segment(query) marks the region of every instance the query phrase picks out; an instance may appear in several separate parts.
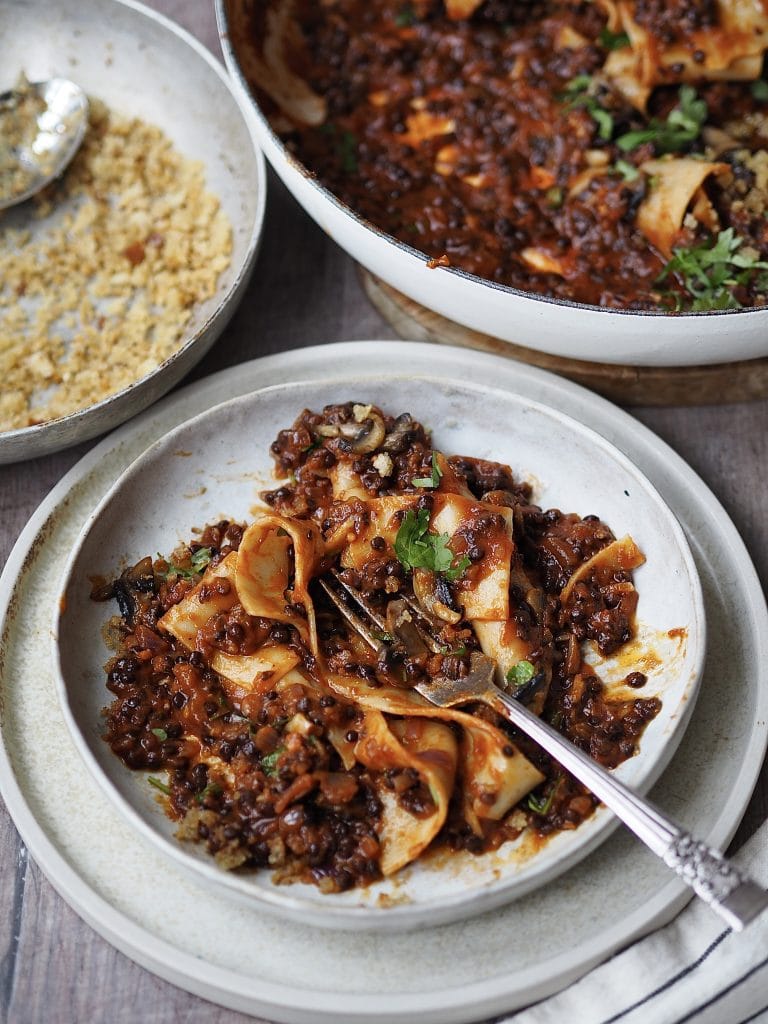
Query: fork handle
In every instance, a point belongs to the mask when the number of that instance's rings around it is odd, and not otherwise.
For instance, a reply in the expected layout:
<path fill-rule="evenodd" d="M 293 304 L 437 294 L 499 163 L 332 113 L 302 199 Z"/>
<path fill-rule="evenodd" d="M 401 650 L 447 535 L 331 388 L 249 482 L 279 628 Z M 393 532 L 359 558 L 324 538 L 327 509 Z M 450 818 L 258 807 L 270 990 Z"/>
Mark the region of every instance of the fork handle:
<path fill-rule="evenodd" d="M 650 803 L 636 794 L 590 757 L 520 703 L 499 689 L 495 688 L 484 697 L 487 703 L 534 740 L 615 813 L 620 820 L 629 828 L 717 913 L 737 932 L 768 907 L 768 893 L 736 868 L 723 854 L 689 834 Z"/>

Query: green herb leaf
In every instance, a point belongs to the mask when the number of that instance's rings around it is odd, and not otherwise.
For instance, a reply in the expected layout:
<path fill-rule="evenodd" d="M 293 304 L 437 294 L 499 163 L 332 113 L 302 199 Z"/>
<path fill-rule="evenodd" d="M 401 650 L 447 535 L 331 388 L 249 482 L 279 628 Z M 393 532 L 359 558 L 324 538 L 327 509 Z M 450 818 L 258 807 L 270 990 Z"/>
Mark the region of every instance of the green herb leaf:
<path fill-rule="evenodd" d="M 612 114 L 601 106 L 595 95 L 597 84 L 590 75 L 578 75 L 567 84 L 563 97 L 567 102 L 566 109 L 583 108 L 589 113 L 597 125 L 599 138 L 605 141 L 610 140 L 613 134 L 614 122 Z"/>
<path fill-rule="evenodd" d="M 421 509 L 415 514 L 410 509 L 406 514 L 395 538 L 394 548 L 399 561 L 407 569 L 423 568 L 443 575 L 450 580 L 458 579 L 471 563 L 467 556 L 462 556 L 456 565 L 453 565 L 454 555 L 447 545 L 450 539 L 448 534 L 432 534 L 428 532 L 429 522 L 429 510 Z"/>
<path fill-rule="evenodd" d="M 337 146 L 337 151 L 341 161 L 343 171 L 348 174 L 354 174 L 358 171 L 357 150 L 358 143 L 354 134 L 349 131 L 344 131 L 340 137 Z"/>
<path fill-rule="evenodd" d="M 690 248 L 675 248 L 659 279 L 660 283 L 674 274 L 680 279 L 690 297 L 687 307 L 679 295 L 669 294 L 678 310 L 685 308 L 695 312 L 741 308 L 741 304 L 733 293 L 735 287 L 749 283 L 757 271 L 768 270 L 768 262 L 756 259 L 739 251 L 743 243 L 743 239 L 735 235 L 733 227 L 719 232 L 714 242 L 705 242 Z"/>
<path fill-rule="evenodd" d="M 168 739 L 168 735 L 165 729 L 159 728 L 154 728 L 150 731 L 161 741 L 164 741 Z"/>
<path fill-rule="evenodd" d="M 462 555 L 454 567 L 443 571 L 443 575 L 450 581 L 455 581 L 463 576 L 465 572 L 471 565 L 471 561 L 467 556 Z"/>
<path fill-rule="evenodd" d="M 576 98 L 580 94 L 585 92 L 591 87 L 593 80 L 591 76 L 587 74 L 581 74 L 570 80 L 566 85 L 564 92 L 565 97 Z"/>
<path fill-rule="evenodd" d="M 343 171 L 348 174 L 356 173 L 358 169 L 357 152 L 358 141 L 353 133 L 347 130 L 340 132 L 337 125 L 331 121 L 319 126 L 319 131 L 334 138 L 333 145 L 336 155 L 340 161 Z"/>
<path fill-rule="evenodd" d="M 527 799 L 527 804 L 530 810 L 542 816 L 547 814 L 559 789 L 563 782 L 563 775 L 561 774 L 546 784 L 546 794 L 538 797 L 531 793 Z"/>
<path fill-rule="evenodd" d="M 768 101 L 768 81 L 763 79 L 759 79 L 751 84 L 750 90 L 753 97 L 759 101 L 763 102 Z"/>
<path fill-rule="evenodd" d="M 529 660 L 521 660 L 511 667 L 507 672 L 506 677 L 507 681 L 519 687 L 529 682 L 533 677 L 535 673 L 535 667 Z"/>
<path fill-rule="evenodd" d="M 222 794 L 222 789 L 220 785 L 214 782 L 211 782 L 201 791 L 196 795 L 197 803 L 202 804 L 208 795 L 215 796 Z"/>
<path fill-rule="evenodd" d="M 604 48 L 610 51 L 621 49 L 630 45 L 630 39 L 626 32 L 615 33 L 604 27 L 599 36 L 600 45 Z"/>
<path fill-rule="evenodd" d="M 563 189 L 557 186 L 550 187 L 545 194 L 545 198 L 549 206 L 556 209 L 562 206 L 564 198 Z"/>
<path fill-rule="evenodd" d="M 166 579 L 173 576 L 179 577 L 185 579 L 192 579 L 203 573 L 213 557 L 213 553 L 211 548 L 208 547 L 199 549 L 192 554 L 190 560 L 190 568 L 180 567 L 169 561 L 169 567 L 165 575 Z"/>
<path fill-rule="evenodd" d="M 439 481 L 443 474 L 437 463 L 435 451 L 433 452 L 431 462 L 432 468 L 430 477 L 413 478 L 412 481 L 413 486 L 424 488 L 437 488 L 439 485 Z"/>
<path fill-rule="evenodd" d="M 619 158 L 614 164 L 613 169 L 622 177 L 624 181 L 629 182 L 635 181 L 640 175 L 640 170 L 633 164 L 628 161 Z"/>
<path fill-rule="evenodd" d="M 528 808 L 535 813 L 543 816 L 547 814 L 551 807 L 557 787 L 553 787 L 546 796 L 538 798 L 533 794 L 529 794 L 527 802 Z"/>
<path fill-rule="evenodd" d="M 197 573 L 202 573 L 213 557 L 213 553 L 211 547 L 205 547 L 197 550 L 192 554 L 191 561 L 192 569 Z"/>
<path fill-rule="evenodd" d="M 412 4 L 409 3 L 402 6 L 395 16 L 395 24 L 399 27 L 410 27 L 415 23 L 416 15 Z"/>
<path fill-rule="evenodd" d="M 265 775 L 272 777 L 277 775 L 277 763 L 280 756 L 285 749 L 282 745 L 273 752 L 262 757 L 260 761 L 260 766 Z"/>
<path fill-rule="evenodd" d="M 613 124 L 614 126 L 613 116 L 607 111 L 595 104 L 596 105 L 589 105 L 587 109 L 598 126 L 598 135 L 600 139 L 607 141 L 611 139 L 613 132 Z"/>
<path fill-rule="evenodd" d="M 164 783 L 158 778 L 153 776 L 149 776 L 148 779 L 149 784 L 169 797 L 171 794 L 170 787 Z"/>
<path fill-rule="evenodd" d="M 678 152 L 697 139 L 708 116 L 708 108 L 705 100 L 699 98 L 694 88 L 689 85 L 682 85 L 679 91 L 679 104 L 669 114 L 665 121 L 652 117 L 647 128 L 622 134 L 616 141 L 617 146 L 625 153 L 646 142 L 651 142 L 658 153 Z"/>

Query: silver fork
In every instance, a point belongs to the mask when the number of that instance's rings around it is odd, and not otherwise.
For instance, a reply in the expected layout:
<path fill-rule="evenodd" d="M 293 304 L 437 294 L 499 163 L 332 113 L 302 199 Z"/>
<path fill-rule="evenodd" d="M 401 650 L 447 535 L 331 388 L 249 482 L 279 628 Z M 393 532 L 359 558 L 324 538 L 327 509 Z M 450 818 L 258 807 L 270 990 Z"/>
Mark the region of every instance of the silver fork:
<path fill-rule="evenodd" d="M 478 701 L 487 704 L 536 742 L 607 805 L 626 826 L 632 831 L 734 930 L 739 931 L 768 907 L 768 893 L 742 872 L 720 852 L 693 836 L 667 817 L 651 803 L 639 796 L 548 724 L 529 711 L 519 699 L 521 692 L 512 697 L 494 683 L 497 667 L 492 659 L 475 652 L 470 656 L 470 673 L 463 678 L 454 680 L 443 677 L 415 682 L 414 688 L 431 703 L 441 707 L 451 707 Z M 355 589 L 333 572 L 334 586 L 327 577 L 319 579 L 320 586 L 351 628 L 381 657 L 394 643 L 407 647 L 414 642 L 414 633 L 431 652 L 440 653 L 441 647 L 425 626 L 418 605 L 407 596 L 399 595 L 398 600 L 405 612 L 398 615 L 400 622 L 392 627 L 392 614 L 385 618 Z M 350 606 L 350 598 L 358 610 Z"/>

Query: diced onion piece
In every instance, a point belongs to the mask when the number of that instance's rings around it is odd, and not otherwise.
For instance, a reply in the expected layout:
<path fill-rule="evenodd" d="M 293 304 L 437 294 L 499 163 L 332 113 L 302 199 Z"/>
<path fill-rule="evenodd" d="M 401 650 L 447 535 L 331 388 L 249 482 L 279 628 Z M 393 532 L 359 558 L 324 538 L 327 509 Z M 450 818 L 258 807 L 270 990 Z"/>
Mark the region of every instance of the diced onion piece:
<path fill-rule="evenodd" d="M 421 143 L 443 135 L 447 135 L 455 132 L 456 124 L 454 119 L 425 110 L 417 110 L 416 112 L 407 116 L 406 121 L 407 132 L 399 136 L 400 140 L 407 145 L 417 148 Z"/>
<path fill-rule="evenodd" d="M 480 7 L 483 0 L 445 0 L 445 6 L 448 17 L 454 20 L 459 20 L 468 18 Z"/>
<path fill-rule="evenodd" d="M 520 254 L 522 258 L 529 267 L 536 272 L 556 274 L 561 276 L 565 276 L 565 269 L 561 260 L 538 248 L 532 247 L 527 247 L 522 250 Z"/>

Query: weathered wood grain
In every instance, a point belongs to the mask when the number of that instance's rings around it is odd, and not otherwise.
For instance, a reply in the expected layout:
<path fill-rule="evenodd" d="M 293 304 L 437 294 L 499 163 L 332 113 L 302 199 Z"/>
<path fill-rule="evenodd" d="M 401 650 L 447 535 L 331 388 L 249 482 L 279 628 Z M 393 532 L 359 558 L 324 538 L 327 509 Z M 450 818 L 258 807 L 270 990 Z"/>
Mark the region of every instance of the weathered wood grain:
<path fill-rule="evenodd" d="M 0 805 L 0 1020 L 12 1024 L 237 1024 L 247 1018 L 199 999 L 153 976 L 116 951 L 83 923 L 55 892 L 26 854 L 7 814 Z M 226 333 L 191 376 L 195 378 L 261 355 L 324 342 L 357 338 L 394 338 L 394 334 L 363 296 L 352 262 L 304 215 L 272 175 L 264 243 L 252 285 Z M 724 502 L 754 558 L 764 586 L 768 580 L 768 475 L 768 402 L 718 407 L 637 409 L 634 413 L 682 454 Z M 4 563 L 16 537 L 46 493 L 90 446 L 82 447 L 16 466 L 0 467 L 0 563 Z M 216 52 L 218 48 L 212 4 L 207 0 L 157 0 L 151 5 L 178 20 Z M 765 771 L 736 841 L 743 841 L 768 814 L 768 777 Z"/>

